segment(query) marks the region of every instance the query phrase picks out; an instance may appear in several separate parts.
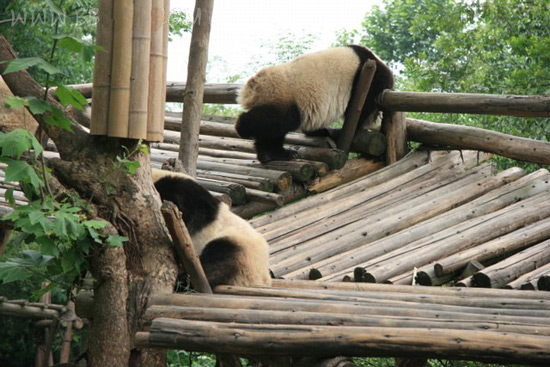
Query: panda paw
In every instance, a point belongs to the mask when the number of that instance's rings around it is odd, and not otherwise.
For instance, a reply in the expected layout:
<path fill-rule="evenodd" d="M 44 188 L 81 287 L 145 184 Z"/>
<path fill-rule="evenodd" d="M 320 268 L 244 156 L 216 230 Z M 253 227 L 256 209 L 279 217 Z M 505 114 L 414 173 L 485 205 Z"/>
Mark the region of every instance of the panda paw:
<path fill-rule="evenodd" d="M 268 152 L 258 153 L 258 159 L 259 159 L 261 163 L 267 163 L 271 161 L 288 161 L 297 158 L 298 155 L 296 151 L 292 150 L 284 149 L 282 149 L 276 152 Z"/>

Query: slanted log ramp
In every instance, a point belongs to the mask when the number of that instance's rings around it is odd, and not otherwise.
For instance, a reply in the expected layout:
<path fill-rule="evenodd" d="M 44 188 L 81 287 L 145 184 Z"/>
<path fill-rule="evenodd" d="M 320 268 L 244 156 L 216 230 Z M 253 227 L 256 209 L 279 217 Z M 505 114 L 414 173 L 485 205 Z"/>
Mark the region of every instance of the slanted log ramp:
<path fill-rule="evenodd" d="M 149 300 L 142 330 L 136 336 L 136 346 L 183 349 L 246 356 L 380 356 L 476 360 L 550 366 L 550 292 L 550 227 L 550 173 L 544 168 L 528 174 L 517 167 L 498 172 L 489 161 L 492 153 L 542 164 L 550 164 L 550 144 L 472 129 L 407 119 L 399 112 L 390 130 L 402 137 L 387 137 L 390 150 L 400 149 L 405 125 L 409 140 L 435 145 L 439 148 L 419 148 L 400 158 L 400 154 L 373 159 L 349 158 L 328 139 L 307 137 L 298 133 L 289 134 L 286 144 L 298 152 L 299 160 L 261 165 L 256 159 L 252 141 L 238 138 L 229 118 L 205 117 L 201 125 L 197 174 L 199 182 L 231 206 L 234 212 L 246 218 L 270 242 L 271 270 L 276 278 L 272 287 L 245 288 L 220 286 L 211 294 L 159 294 Z M 386 91 L 381 102 L 385 110 L 484 113 L 523 116 L 550 116 L 550 98 L 533 96 L 484 96 L 482 105 L 471 95 L 441 95 Z M 163 143 L 152 143 L 151 164 L 160 168 L 169 158 L 177 158 L 180 141 L 180 114 L 167 111 Z M 231 85 L 205 88 L 205 102 L 233 103 L 237 89 Z M 182 93 L 181 86 L 172 86 L 166 99 L 172 100 L 170 93 Z M 14 307 L 0 299 L 0 314 L 5 309 Z M 24 204 L 26 198 L 16 193 L 15 199 Z M 87 116 L 81 113 L 79 120 L 86 125 Z M 375 133 L 365 140 L 380 138 Z"/>

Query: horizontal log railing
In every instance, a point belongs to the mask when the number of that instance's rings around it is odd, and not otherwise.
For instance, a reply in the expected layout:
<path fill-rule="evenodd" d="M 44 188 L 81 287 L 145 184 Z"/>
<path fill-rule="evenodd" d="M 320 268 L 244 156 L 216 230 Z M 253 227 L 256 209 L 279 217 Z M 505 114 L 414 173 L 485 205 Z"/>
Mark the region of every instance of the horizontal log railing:
<path fill-rule="evenodd" d="M 383 110 L 409 112 L 459 113 L 504 115 L 530 117 L 550 117 L 550 97 L 535 95 L 501 95 L 466 93 L 446 93 L 393 91 L 387 90 L 382 95 L 380 103 Z M 220 84 L 206 83 L 204 94 L 204 103 L 227 104 L 235 104 L 241 84 Z M 179 82 L 167 82 L 167 102 L 182 102 L 185 89 L 185 83 Z M 87 98 L 91 98 L 91 84 L 73 85 Z"/>

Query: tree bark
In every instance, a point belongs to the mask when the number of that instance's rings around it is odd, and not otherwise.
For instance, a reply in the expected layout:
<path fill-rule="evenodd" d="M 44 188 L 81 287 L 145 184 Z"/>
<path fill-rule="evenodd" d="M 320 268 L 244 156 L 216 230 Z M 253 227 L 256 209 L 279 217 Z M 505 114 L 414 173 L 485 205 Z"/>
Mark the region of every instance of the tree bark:
<path fill-rule="evenodd" d="M 177 268 L 170 238 L 160 211 L 161 204 L 151 179 L 149 156 L 139 152 L 129 158 L 140 162 L 141 168 L 134 176 L 112 168 L 117 157 L 134 150 L 138 141 L 132 140 L 91 136 L 73 121 L 71 133 L 44 122 L 44 115 L 35 115 L 37 121 L 56 145 L 61 158 L 48 160 L 48 164 L 62 184 L 75 190 L 84 198 L 95 204 L 97 215 L 113 225 L 112 231 L 130 238 L 123 248 L 106 248 L 93 256 L 91 263 L 94 274 L 98 280 L 95 291 L 94 317 L 90 325 L 90 334 L 96 336 L 90 339 L 90 367 L 124 366 L 129 365 L 165 366 L 165 353 L 133 350 L 133 338 L 139 326 L 137 322 L 144 311 L 144 305 L 152 292 L 171 292 L 177 275 Z M 42 98 L 44 91 L 25 70 L 5 75 L 5 81 L 15 95 L 24 97 L 31 96 Z M 8 42 L 0 34 L 0 60 L 10 60 L 16 57 Z M 46 100 L 52 105 L 63 110 L 50 94 Z M 6 64 L 0 65 L 0 74 L 5 70 Z M 112 190 L 106 190 L 107 182 L 112 186 Z"/>

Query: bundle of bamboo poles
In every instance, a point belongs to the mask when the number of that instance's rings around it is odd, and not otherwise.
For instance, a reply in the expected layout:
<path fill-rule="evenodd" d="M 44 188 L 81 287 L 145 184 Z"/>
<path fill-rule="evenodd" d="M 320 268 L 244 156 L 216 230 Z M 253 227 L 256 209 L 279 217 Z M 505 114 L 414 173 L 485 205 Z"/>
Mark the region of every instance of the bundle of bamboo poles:
<path fill-rule="evenodd" d="M 374 284 L 331 283 L 275 280 L 272 288 L 216 287 L 216 295 L 196 294 L 157 295 L 150 301 L 145 316 L 148 327 L 137 334 L 136 341 L 140 346 L 172 348 L 242 355 L 280 355 L 330 357 L 334 355 L 445 358 L 546 364 L 550 359 L 550 294 L 538 292 L 499 290 L 391 286 Z"/>
<path fill-rule="evenodd" d="M 93 96 L 93 104 L 91 124 L 91 134 L 156 141 L 162 140 L 164 115 L 168 35 L 169 0 L 100 0 L 98 6 L 97 44 L 103 48 L 96 52 L 94 71 Z"/>

